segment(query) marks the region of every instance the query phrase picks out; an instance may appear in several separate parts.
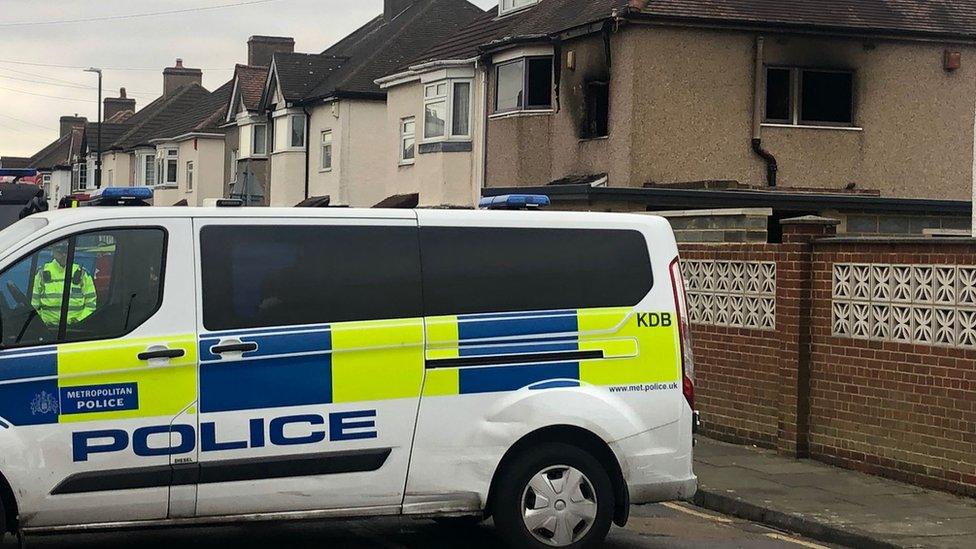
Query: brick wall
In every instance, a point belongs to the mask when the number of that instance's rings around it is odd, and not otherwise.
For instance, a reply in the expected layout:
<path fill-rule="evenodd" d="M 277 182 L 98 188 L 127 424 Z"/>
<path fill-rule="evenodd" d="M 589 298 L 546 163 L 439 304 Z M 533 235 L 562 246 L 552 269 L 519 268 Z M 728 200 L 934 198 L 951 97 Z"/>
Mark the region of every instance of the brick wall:
<path fill-rule="evenodd" d="M 930 321 L 935 330 L 952 328 L 957 341 L 931 344 L 919 343 L 915 333 L 905 341 L 893 341 L 895 335 L 837 336 L 832 322 L 842 318 L 833 311 L 834 265 L 878 266 L 881 274 L 895 266 L 907 274 L 914 265 L 926 273 L 933 266 L 976 266 L 976 244 L 938 241 L 923 245 L 909 242 L 889 244 L 840 240 L 817 243 L 813 259 L 813 307 L 811 312 L 813 335 L 811 358 L 809 448 L 812 458 L 925 486 L 976 496 L 976 346 L 958 339 L 973 301 L 959 301 L 959 293 L 966 288 L 962 280 L 944 278 L 946 291 L 950 285 L 957 296 L 933 296 L 932 310 L 937 312 Z M 891 296 L 866 300 L 872 314 L 894 328 L 901 322 L 915 329 L 928 321 L 924 317 L 907 323 L 891 316 L 894 311 L 930 310 L 927 301 Z M 952 311 L 953 318 L 939 318 L 938 311 Z M 891 287 L 896 283 L 872 281 L 872 289 L 880 283 Z M 875 271 L 872 278 L 883 278 Z"/>
<path fill-rule="evenodd" d="M 784 221 L 784 244 L 682 245 L 682 260 L 696 272 L 685 272 L 689 287 L 702 284 L 701 263 L 726 266 L 751 262 L 775 263 L 775 329 L 761 329 L 714 317 L 721 307 L 711 300 L 705 305 L 698 298 L 705 295 L 721 296 L 722 290 L 698 288 L 688 301 L 698 310 L 693 314 L 698 406 L 703 414 L 705 436 L 774 448 L 788 456 L 809 457 L 845 467 L 962 494 L 976 495 L 976 242 L 943 240 L 883 241 L 832 237 L 834 225 L 817 218 Z M 713 282 L 721 277 L 710 271 Z"/>
<path fill-rule="evenodd" d="M 778 339 L 770 337 L 769 331 L 708 323 L 696 323 L 693 327 L 693 349 L 696 367 L 696 404 L 707 420 L 703 426 L 703 435 L 732 442 L 744 442 L 765 447 L 775 447 L 778 427 Z M 755 245 L 725 245 L 718 248 L 702 245 L 682 246 L 682 261 L 709 260 L 729 262 L 740 261 L 776 261 L 778 253 L 775 246 L 761 244 Z"/>

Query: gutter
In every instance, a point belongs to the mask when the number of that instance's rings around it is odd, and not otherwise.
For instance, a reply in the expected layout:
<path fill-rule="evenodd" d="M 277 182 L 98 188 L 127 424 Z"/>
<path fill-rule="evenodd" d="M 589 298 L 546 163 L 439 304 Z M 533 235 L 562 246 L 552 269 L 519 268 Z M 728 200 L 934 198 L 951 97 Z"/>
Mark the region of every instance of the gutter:
<path fill-rule="evenodd" d="M 976 34 L 954 33 L 940 33 L 867 27 L 863 28 L 778 22 L 768 22 L 744 20 L 734 20 L 705 17 L 700 18 L 669 15 L 648 14 L 637 10 L 623 10 L 624 18 L 634 22 L 712 29 L 789 34 L 802 34 L 826 36 L 838 38 L 864 39 L 869 38 L 883 40 L 924 42 L 943 44 L 947 42 L 970 45 L 976 42 Z"/>
<path fill-rule="evenodd" d="M 396 82 L 403 80 L 411 80 L 422 75 L 420 74 L 443 68 L 447 68 L 477 64 L 479 57 L 474 57 L 469 59 L 455 60 L 437 60 L 409 66 L 407 70 L 401 72 L 376 79 L 373 82 L 383 88 L 391 87 Z"/>

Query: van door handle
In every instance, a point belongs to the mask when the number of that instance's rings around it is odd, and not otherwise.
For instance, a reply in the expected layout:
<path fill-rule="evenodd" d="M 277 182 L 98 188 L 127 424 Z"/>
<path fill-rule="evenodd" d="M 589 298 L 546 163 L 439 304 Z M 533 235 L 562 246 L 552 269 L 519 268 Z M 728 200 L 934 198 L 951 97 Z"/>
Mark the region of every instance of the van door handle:
<path fill-rule="evenodd" d="M 257 343 L 251 342 L 247 342 L 243 343 L 238 343 L 218 345 L 211 348 L 211 352 L 215 354 L 233 353 L 240 352 L 240 353 L 247 352 L 256 351 L 258 347 Z"/>
<path fill-rule="evenodd" d="M 141 361 L 148 361 L 154 359 L 171 359 L 183 357 L 187 352 L 183 349 L 160 349 L 158 350 L 152 350 L 139 353 L 136 357 Z"/>

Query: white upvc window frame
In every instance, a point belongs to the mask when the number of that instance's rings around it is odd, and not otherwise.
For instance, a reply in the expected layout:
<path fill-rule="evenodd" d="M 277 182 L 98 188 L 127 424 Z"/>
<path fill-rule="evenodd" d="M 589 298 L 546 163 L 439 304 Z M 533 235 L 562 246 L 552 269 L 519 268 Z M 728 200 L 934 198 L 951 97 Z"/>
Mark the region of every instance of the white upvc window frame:
<path fill-rule="evenodd" d="M 194 161 L 191 160 L 186 162 L 185 166 L 186 178 L 186 186 L 185 193 L 192 193 L 194 190 L 194 174 L 195 168 Z"/>
<path fill-rule="evenodd" d="M 137 152 L 136 156 L 135 181 L 137 185 L 148 186 L 155 186 L 157 169 L 156 156 L 157 154 L 155 150 L 141 152 Z M 147 169 L 148 167 L 152 173 L 152 180 L 148 178 L 149 172 Z"/>
<path fill-rule="evenodd" d="M 416 116 L 410 116 L 399 119 L 399 140 L 398 165 L 403 166 L 409 166 L 415 164 L 416 160 L 418 145 L 416 138 Z M 412 150 L 412 155 L 409 159 L 404 154 L 407 148 L 406 141 L 412 141 L 410 147 Z M 408 124 L 412 125 L 412 131 L 407 130 Z"/>
<path fill-rule="evenodd" d="M 473 109 L 473 103 L 474 83 L 472 78 L 450 78 L 423 83 L 423 127 L 421 143 L 433 143 L 447 141 L 472 141 Z M 456 94 L 457 85 L 468 85 L 467 134 L 454 134 L 456 106 L 455 104 Z M 443 134 L 428 136 L 427 110 L 429 105 L 445 103 L 445 121 Z M 441 86 L 445 87 L 444 92 L 440 91 Z"/>
<path fill-rule="evenodd" d="M 157 170 L 155 187 L 160 188 L 176 188 L 178 184 L 179 160 L 179 149 L 176 147 L 166 147 L 157 149 Z M 172 173 L 172 181 L 169 180 Z"/>
<path fill-rule="evenodd" d="M 272 117 L 272 124 L 268 129 L 268 137 L 270 141 L 270 154 L 274 154 L 300 152 L 305 152 L 306 143 L 309 138 L 308 133 L 311 126 L 304 113 L 301 109 L 291 108 L 283 108 L 273 112 Z M 301 147 L 291 146 L 292 129 L 292 125 L 297 118 L 301 118 L 304 122 L 305 140 Z"/>
<path fill-rule="evenodd" d="M 498 6 L 499 16 L 502 16 L 524 10 L 539 3 L 540 0 L 500 0 Z"/>
<path fill-rule="evenodd" d="M 335 160 L 334 155 L 334 134 L 332 129 L 320 131 L 319 156 L 319 172 L 332 172 Z M 326 155 L 325 153 L 327 146 L 329 150 L 328 157 L 328 163 L 326 166 Z"/>

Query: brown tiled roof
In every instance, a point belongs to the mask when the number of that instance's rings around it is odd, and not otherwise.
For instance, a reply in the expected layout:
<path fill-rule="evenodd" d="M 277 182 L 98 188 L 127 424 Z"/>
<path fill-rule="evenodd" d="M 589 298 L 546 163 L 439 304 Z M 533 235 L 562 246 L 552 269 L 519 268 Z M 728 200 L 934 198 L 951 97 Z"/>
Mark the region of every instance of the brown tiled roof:
<path fill-rule="evenodd" d="M 30 168 L 30 157 L 20 157 L 4 156 L 0 158 L 0 167 L 11 169 L 17 169 Z"/>
<path fill-rule="evenodd" d="M 468 24 L 483 14 L 482 10 L 465 0 L 417 0 L 400 14 L 390 19 L 381 14 L 317 56 L 301 54 L 276 54 L 275 63 L 283 94 L 288 101 L 319 99 L 343 94 L 382 97 L 386 93 L 374 81 L 391 73 L 417 54 L 457 33 Z"/>
<path fill-rule="evenodd" d="M 31 157 L 29 163 L 31 168 L 42 170 L 50 170 L 58 168 L 70 168 L 73 162 L 73 157 L 80 152 L 82 139 L 84 132 L 82 128 L 78 127 L 73 129 L 63 136 L 53 142 Z"/>
<path fill-rule="evenodd" d="M 880 34 L 929 35 L 966 38 L 976 38 L 976 0 L 699 0 L 651 0 L 642 11 L 643 15 L 655 18 L 679 20 L 693 22 L 812 28 Z"/>
<path fill-rule="evenodd" d="M 185 133 L 197 131 L 216 132 L 218 126 L 224 117 L 234 81 L 229 81 L 211 93 L 198 84 L 191 84 L 181 87 L 168 96 L 161 97 L 130 118 L 127 125 L 129 129 L 111 145 L 111 149 L 126 150 L 150 144 L 152 140 L 176 137 Z"/>
<path fill-rule="evenodd" d="M 237 64 L 235 70 L 235 77 L 237 81 L 237 91 L 247 110 L 257 110 L 259 107 L 269 68 L 263 67 Z M 231 108 L 236 111 L 237 106 L 232 104 Z"/>
<path fill-rule="evenodd" d="M 274 53 L 274 60 L 275 73 L 278 79 L 278 85 L 281 92 L 286 101 L 299 101 L 307 95 L 317 84 L 325 79 L 342 66 L 346 59 L 317 54 L 293 53 Z"/>
<path fill-rule="evenodd" d="M 102 147 L 103 151 L 108 149 L 114 143 L 127 131 L 131 128 L 131 125 L 124 123 L 112 123 L 104 122 L 101 129 L 102 134 L 101 139 Z M 85 132 L 82 143 L 82 151 L 97 152 L 98 146 L 98 125 L 95 123 L 88 123 L 85 128 Z"/>
<path fill-rule="evenodd" d="M 108 119 L 105 119 L 103 123 L 112 124 L 120 124 L 124 123 L 129 119 L 133 117 L 136 111 L 130 110 L 121 110 L 116 113 Z"/>
<path fill-rule="evenodd" d="M 411 66 L 435 60 L 454 60 L 469 59 L 478 55 L 479 51 L 489 45 L 530 37 L 543 37 L 609 18 L 614 10 L 621 10 L 628 5 L 628 0 L 543 0 L 535 6 L 504 17 L 498 17 L 496 8 L 491 8 L 471 24 L 443 42 L 436 45 L 410 60 L 405 66 Z"/>
<path fill-rule="evenodd" d="M 497 10 L 493 9 L 461 31 L 410 60 L 401 69 L 429 61 L 470 59 L 486 48 L 521 39 L 541 38 L 610 18 L 614 10 L 622 17 L 701 24 L 735 24 L 765 27 L 780 27 L 880 34 L 955 37 L 976 39 L 976 0 L 642 0 L 646 7 L 629 0 L 541 0 L 538 5 L 505 17 L 497 18 Z"/>

